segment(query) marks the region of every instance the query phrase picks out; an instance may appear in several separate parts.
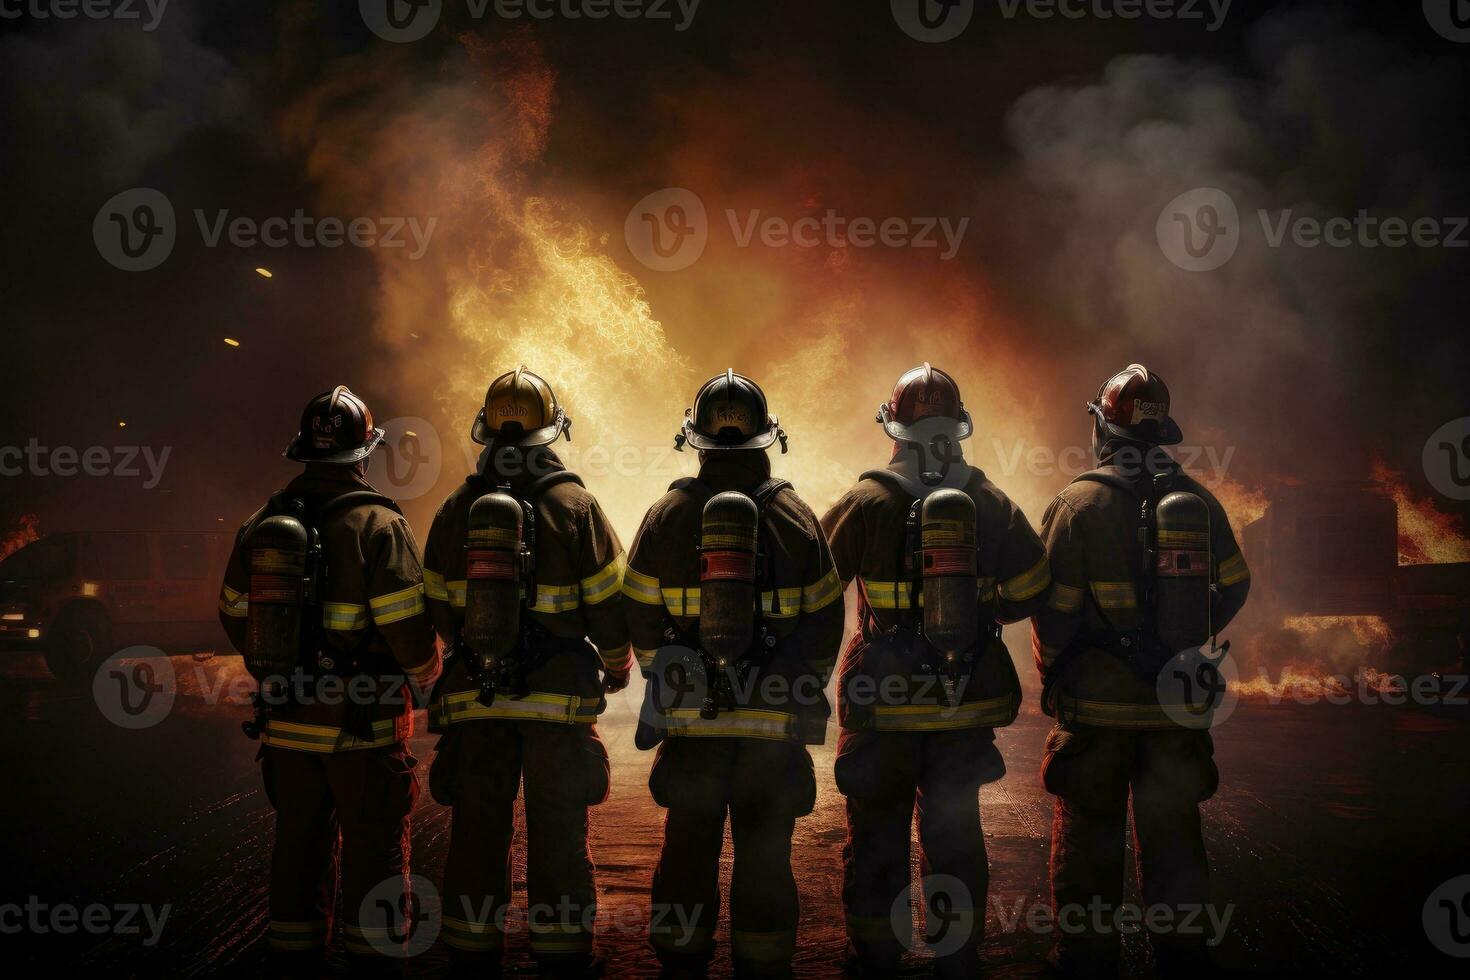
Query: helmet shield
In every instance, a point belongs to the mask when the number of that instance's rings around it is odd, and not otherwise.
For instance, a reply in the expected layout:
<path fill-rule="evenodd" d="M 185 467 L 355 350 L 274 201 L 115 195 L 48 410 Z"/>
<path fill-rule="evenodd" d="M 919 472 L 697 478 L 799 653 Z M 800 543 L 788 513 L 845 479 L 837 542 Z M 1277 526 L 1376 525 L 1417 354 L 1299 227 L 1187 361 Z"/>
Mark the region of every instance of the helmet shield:
<path fill-rule="evenodd" d="M 766 398 L 760 387 L 752 380 L 727 369 L 725 373 L 706 382 L 696 395 L 693 407 L 687 411 L 681 432 L 681 438 L 698 451 L 763 450 L 771 446 L 781 435 L 778 418 L 769 415 Z"/>
<path fill-rule="evenodd" d="M 1155 445 L 1175 445 L 1182 441 L 1182 432 L 1170 414 L 1170 392 L 1164 380 L 1140 364 L 1133 364 L 1103 384 L 1094 400 L 1086 405 L 1088 412 L 1096 417 L 1103 429 L 1111 435 L 1130 440 Z"/>
<path fill-rule="evenodd" d="M 896 441 L 926 443 L 941 433 L 956 442 L 970 437 L 973 433 L 973 420 L 963 404 L 957 384 L 949 374 L 926 363 L 907 371 L 898 379 L 888 402 L 879 407 L 877 418 L 888 436 Z"/>
<path fill-rule="evenodd" d="M 365 460 L 385 437 L 384 429 L 374 427 L 372 413 L 363 401 L 343 384 L 331 391 L 320 394 L 309 402 L 302 414 L 299 432 L 284 451 L 285 457 L 299 462 L 350 465 Z"/>

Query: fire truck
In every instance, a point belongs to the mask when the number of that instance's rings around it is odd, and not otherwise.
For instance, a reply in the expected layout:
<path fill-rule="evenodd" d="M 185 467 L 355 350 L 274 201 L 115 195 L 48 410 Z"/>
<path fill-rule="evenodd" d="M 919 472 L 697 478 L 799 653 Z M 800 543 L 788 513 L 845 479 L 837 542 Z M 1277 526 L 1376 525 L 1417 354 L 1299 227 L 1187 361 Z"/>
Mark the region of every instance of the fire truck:
<path fill-rule="evenodd" d="M 1279 621 L 1287 617 L 1372 616 L 1385 620 L 1395 637 L 1395 669 L 1432 668 L 1465 669 L 1466 639 L 1470 629 L 1470 563 L 1400 564 L 1397 504 L 1383 484 L 1371 481 L 1336 481 L 1281 487 L 1274 492 L 1264 515 L 1243 528 L 1242 546 L 1252 571 L 1253 591 L 1247 609 L 1262 621 Z"/>
<path fill-rule="evenodd" d="M 144 644 L 168 652 L 196 652 L 229 648 L 217 617 L 219 585 L 232 543 L 229 535 L 218 531 L 148 530 L 55 533 L 41 537 L 0 562 L 0 648 L 42 650 L 51 673 L 69 683 L 89 682 L 98 663 L 117 650 Z"/>

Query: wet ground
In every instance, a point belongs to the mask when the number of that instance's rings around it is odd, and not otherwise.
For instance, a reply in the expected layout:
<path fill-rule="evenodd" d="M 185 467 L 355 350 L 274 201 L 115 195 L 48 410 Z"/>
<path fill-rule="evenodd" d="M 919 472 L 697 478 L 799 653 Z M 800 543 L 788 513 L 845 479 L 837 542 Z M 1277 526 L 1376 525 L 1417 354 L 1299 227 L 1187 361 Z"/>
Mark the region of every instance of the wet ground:
<path fill-rule="evenodd" d="M 48 678 L 38 658 L 8 654 L 0 664 L 0 726 L 8 752 L 8 789 L 0 823 L 6 853 L 1 903 L 88 906 L 169 908 L 156 942 L 141 915 L 135 933 L 30 928 L 14 910 L 0 914 L 0 943 L 11 966 L 67 974 L 188 975 L 213 972 L 258 973 L 262 969 L 266 874 L 272 821 L 253 760 L 255 747 L 238 731 L 244 708 L 207 704 L 198 689 L 235 670 L 229 662 L 174 658 L 182 692 L 162 722 L 130 731 L 103 717 L 90 690 L 70 691 Z M 1215 955 L 1222 966 L 1246 975 L 1449 974 L 1458 964 L 1429 945 L 1421 918 L 1427 897 L 1440 883 L 1470 872 L 1470 725 L 1464 716 L 1382 705 L 1274 705 L 1245 702 L 1215 735 L 1223 789 L 1205 808 L 1216 905 L 1233 909 L 1228 934 Z M 1007 975 L 1033 974 L 1049 937 L 1015 924 L 1016 913 L 1044 903 L 1051 805 L 1036 776 L 1048 720 L 1031 712 L 998 737 L 1011 775 L 982 791 L 981 802 L 993 876 L 985 952 Z M 599 866 L 601 945 L 614 976 L 654 975 L 643 936 L 650 876 L 663 823 L 645 788 L 650 758 L 632 747 L 633 702 L 619 698 L 603 727 L 614 761 L 614 796 L 593 815 L 593 854 Z M 799 976 L 838 976 L 843 943 L 838 864 L 843 831 L 841 799 L 832 785 L 831 745 L 816 751 L 820 791 L 817 812 L 799 823 L 794 850 L 803 905 Z M 414 815 L 413 869 L 438 882 L 448 842 L 448 813 L 424 793 Z M 409 964 L 413 976 L 441 976 L 446 963 L 437 947 Z M 1143 942 L 1132 936 L 1125 944 L 1128 970 L 1142 976 L 1148 964 Z M 433 742 L 422 733 L 412 745 L 424 776 Z M 513 961 L 525 965 L 524 938 L 512 939 Z"/>

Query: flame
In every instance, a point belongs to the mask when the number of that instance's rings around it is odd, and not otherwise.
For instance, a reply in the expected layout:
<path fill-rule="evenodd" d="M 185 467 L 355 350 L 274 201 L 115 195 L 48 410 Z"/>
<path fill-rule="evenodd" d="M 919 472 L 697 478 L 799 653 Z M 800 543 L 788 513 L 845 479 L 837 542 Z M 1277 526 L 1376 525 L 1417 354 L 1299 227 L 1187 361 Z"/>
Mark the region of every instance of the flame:
<path fill-rule="evenodd" d="M 1320 664 L 1304 665 L 1289 662 L 1273 680 L 1266 668 L 1260 667 L 1253 678 L 1243 675 L 1232 687 L 1242 698 L 1297 701 L 1347 697 L 1357 692 L 1368 692 L 1376 694 L 1399 694 L 1407 688 L 1401 676 L 1384 672 L 1370 667 L 1359 667 L 1351 673 L 1330 673 Z"/>
<path fill-rule="evenodd" d="M 1393 641 L 1394 637 L 1390 626 L 1386 620 L 1378 616 L 1296 616 L 1286 618 L 1283 623 L 1284 628 L 1306 636 L 1316 634 L 1325 634 L 1336 630 L 1347 629 L 1362 647 L 1372 650 L 1386 649 Z"/>
<path fill-rule="evenodd" d="M 1228 515 L 1232 528 L 1238 533 L 1242 528 L 1263 516 L 1268 506 L 1268 496 L 1263 488 L 1247 486 L 1230 477 L 1225 477 L 1209 487 Z"/>
<path fill-rule="evenodd" d="M 1470 562 L 1470 540 L 1460 519 L 1437 510 L 1432 501 L 1413 493 L 1400 472 L 1392 470 L 1381 461 L 1374 461 L 1373 479 L 1385 484 L 1398 508 L 1399 564 Z"/>
<path fill-rule="evenodd" d="M 14 520 L 9 528 L 0 535 L 0 561 L 39 538 L 39 518 L 34 514 L 25 514 Z"/>

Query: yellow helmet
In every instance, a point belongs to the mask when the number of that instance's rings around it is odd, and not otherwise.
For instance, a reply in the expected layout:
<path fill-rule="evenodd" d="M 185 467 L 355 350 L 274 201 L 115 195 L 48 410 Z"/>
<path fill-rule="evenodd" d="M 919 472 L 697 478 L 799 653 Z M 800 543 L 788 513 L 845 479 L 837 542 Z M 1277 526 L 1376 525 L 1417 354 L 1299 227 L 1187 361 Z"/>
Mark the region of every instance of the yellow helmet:
<path fill-rule="evenodd" d="M 472 440 L 481 445 L 492 444 L 528 448 L 550 444 L 565 432 L 569 434 L 571 421 L 559 405 L 549 384 L 541 377 L 521 367 L 498 377 L 488 387 L 483 406 L 476 418 L 471 434 Z"/>

